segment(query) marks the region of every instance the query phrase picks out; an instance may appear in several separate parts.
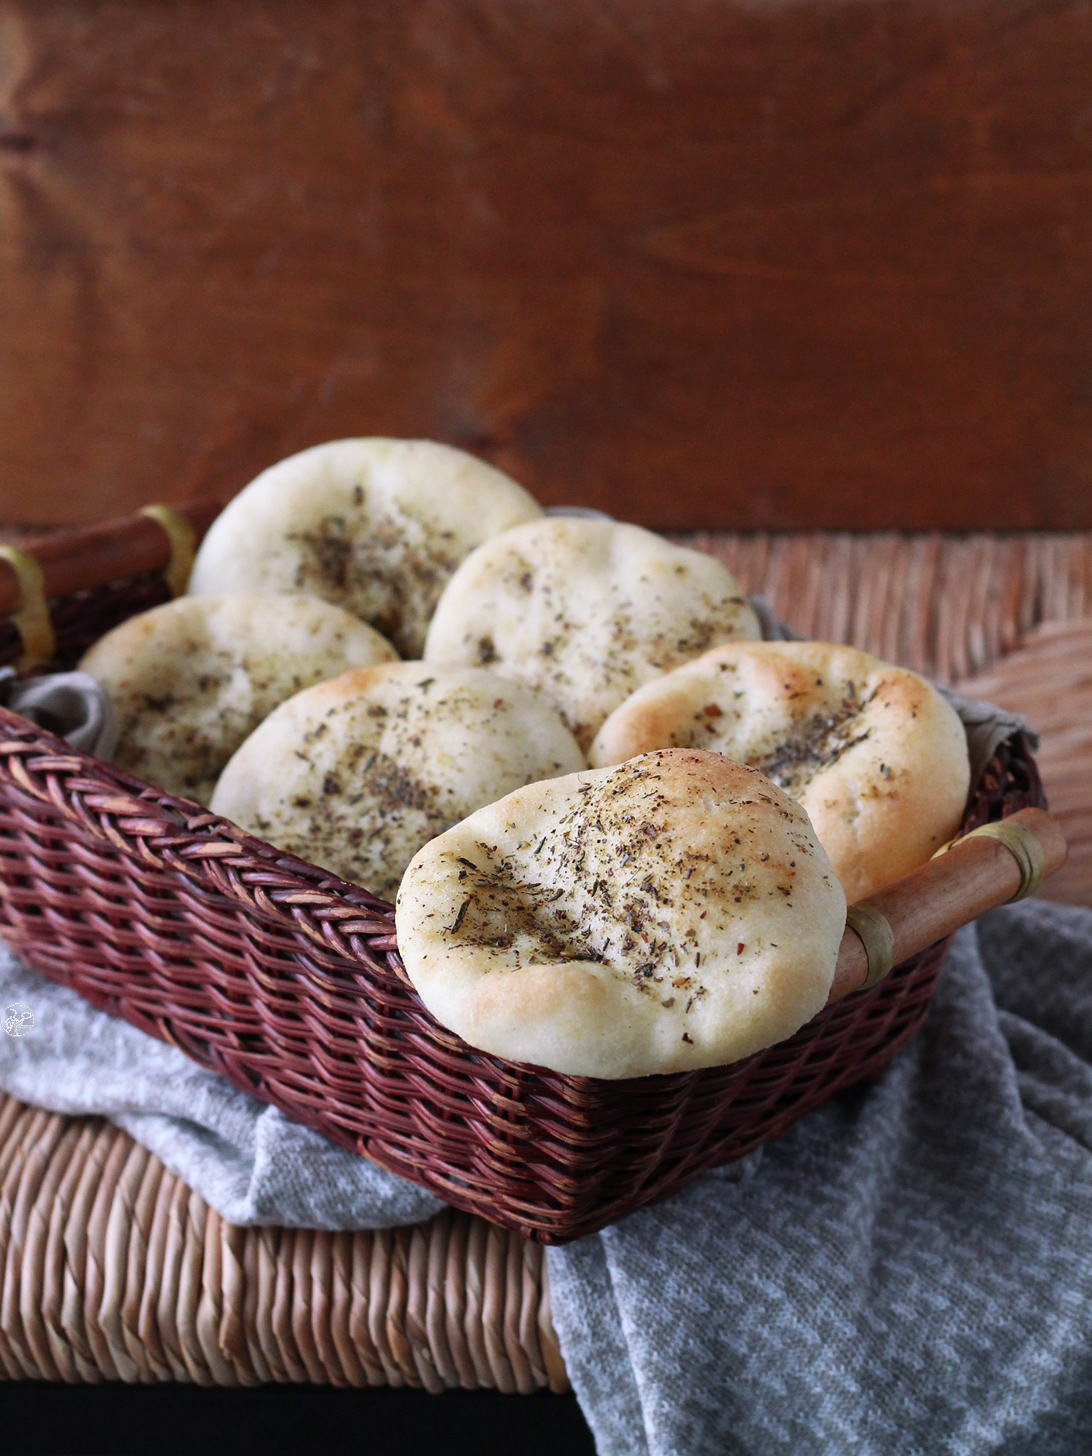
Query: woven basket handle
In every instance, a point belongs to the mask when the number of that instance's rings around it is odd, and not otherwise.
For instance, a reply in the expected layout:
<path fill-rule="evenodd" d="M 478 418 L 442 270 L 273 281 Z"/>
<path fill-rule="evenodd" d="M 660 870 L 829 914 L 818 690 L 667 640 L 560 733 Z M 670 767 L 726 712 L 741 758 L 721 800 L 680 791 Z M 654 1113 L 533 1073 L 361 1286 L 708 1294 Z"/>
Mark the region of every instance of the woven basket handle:
<path fill-rule="evenodd" d="M 188 527 L 192 533 L 192 547 L 197 545 L 222 507 L 220 500 L 205 497 L 173 508 L 152 507 L 127 518 L 87 528 L 61 531 L 23 544 L 23 551 L 32 557 L 41 571 L 44 594 L 47 599 L 62 597 L 124 578 L 169 567 L 176 556 L 178 527 Z M 21 589 L 18 574 L 9 562 L 0 561 L 0 615 L 13 611 L 20 603 Z"/>
<path fill-rule="evenodd" d="M 888 971 L 991 909 L 1033 892 L 1044 878 L 1061 867 L 1066 858 L 1066 842 L 1058 822 L 1042 809 L 1026 808 L 997 823 L 986 824 L 948 845 L 933 859 L 869 899 L 850 907 L 828 1004 L 849 993 L 873 987 Z"/>

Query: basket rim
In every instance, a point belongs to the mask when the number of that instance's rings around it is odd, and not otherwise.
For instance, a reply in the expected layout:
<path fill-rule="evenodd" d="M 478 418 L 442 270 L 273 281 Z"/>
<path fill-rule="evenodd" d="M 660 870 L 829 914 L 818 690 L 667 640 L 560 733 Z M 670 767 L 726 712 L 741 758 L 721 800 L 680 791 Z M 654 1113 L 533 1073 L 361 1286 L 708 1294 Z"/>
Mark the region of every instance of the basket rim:
<path fill-rule="evenodd" d="M 173 870 L 222 891 L 222 876 L 209 877 L 210 862 L 238 872 L 237 885 L 255 888 L 250 900 L 256 914 L 281 919 L 280 906 L 290 907 L 295 925 L 326 948 L 355 961 L 365 958 L 349 944 L 340 945 L 329 938 L 335 926 L 343 934 L 383 934 L 394 907 L 382 898 L 247 833 L 231 821 L 210 812 L 197 803 L 167 793 L 71 744 L 11 709 L 0 705 L 0 759 L 7 761 L 22 791 L 73 819 L 78 819 L 100 837 L 117 841 L 113 828 L 124 838 L 139 841 L 141 858 L 151 867 Z M 31 757 L 34 771 L 69 775 L 66 786 L 90 812 L 81 816 L 63 802 L 60 792 L 44 792 L 15 764 Z M 318 937 L 299 912 L 304 906 L 333 929 Z"/>
<path fill-rule="evenodd" d="M 476 1049 L 436 1019 L 424 1004 L 404 968 L 397 947 L 393 904 L 369 891 L 262 840 L 194 802 L 170 794 L 74 746 L 11 709 L 0 705 L 0 755 L 22 792 L 133 855 L 149 868 L 178 872 L 208 890 L 227 896 L 260 918 L 304 934 L 317 951 L 375 973 L 377 954 L 410 993 L 436 1033 L 457 1043 L 468 1056 L 516 1073 L 541 1072 L 581 1087 L 616 1080 L 557 1073 L 533 1063 L 513 1061 Z M 970 831 L 969 815 L 982 783 L 972 785 L 957 838 Z M 663 1073 L 622 1080 L 645 1083 L 654 1077 L 679 1077 L 689 1073 Z M 48 787 L 44 792 L 27 773 L 45 773 Z M 1016 745 L 1027 736 L 1018 731 L 998 746 Z M 1039 780 L 1034 758 L 1025 740 L 1024 757 Z"/>
<path fill-rule="evenodd" d="M 913 1036 L 928 1012 L 946 938 L 898 965 L 880 984 L 830 1003 L 791 1037 L 729 1065 L 618 1080 L 578 1077 L 481 1053 L 439 1023 L 424 1005 L 401 966 L 390 905 L 369 892 L 266 844 L 197 805 L 167 794 L 71 745 L 11 710 L 0 708 L 0 798 L 11 838 L 46 842 L 42 866 L 15 856 L 2 898 L 14 908 L 14 945 L 41 974 L 179 1049 L 233 1085 L 454 1206 L 549 1245 L 583 1237 L 682 1187 L 694 1177 L 786 1132 L 801 1116 L 880 1069 Z M 146 967 L 138 945 L 132 965 L 83 961 L 81 935 L 53 938 L 38 887 L 39 874 L 52 874 L 53 841 L 78 881 L 81 857 L 102 855 L 126 905 L 130 878 L 181 904 L 167 913 L 185 924 L 181 940 L 202 942 L 206 913 L 219 921 L 225 908 L 263 936 L 271 933 L 298 970 L 285 984 L 287 1020 L 251 1054 L 249 1023 L 205 1024 L 224 1007 L 193 1002 L 185 946 L 175 972 L 174 940 L 159 969 Z M 1042 794 L 1030 746 L 1016 735 L 996 752 L 964 812 L 961 834 Z M 317 994 L 316 1019 L 341 1047 L 351 1085 L 313 1065 L 310 1049 L 292 1050 Z M 264 1005 L 266 975 L 262 967 L 243 1005 Z M 199 947 L 214 994 L 223 966 Z M 372 1029 L 349 1027 L 344 1015 L 349 997 Z"/>

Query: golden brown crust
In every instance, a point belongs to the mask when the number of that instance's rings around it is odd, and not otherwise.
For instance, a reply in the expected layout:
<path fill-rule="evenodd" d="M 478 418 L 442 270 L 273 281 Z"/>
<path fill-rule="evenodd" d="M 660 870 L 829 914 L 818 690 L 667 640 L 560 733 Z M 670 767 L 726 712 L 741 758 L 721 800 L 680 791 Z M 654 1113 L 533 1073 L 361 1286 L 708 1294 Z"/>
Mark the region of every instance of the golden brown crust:
<path fill-rule="evenodd" d="M 801 808 L 760 775 L 715 753 L 674 749 L 519 790 L 477 812 L 419 851 L 404 876 L 396 909 L 399 945 L 406 969 L 426 1004 L 439 1020 L 484 1051 L 578 1075 L 633 1077 L 730 1062 L 790 1035 L 824 1005 L 846 917 L 844 896 Z"/>
<path fill-rule="evenodd" d="M 603 725 L 588 755 L 594 765 L 615 763 L 658 747 L 695 745 L 722 753 L 760 770 L 805 807 L 851 902 L 865 897 L 927 860 L 958 828 L 970 784 L 966 738 L 956 712 L 925 679 L 855 649 L 818 643 L 734 643 L 719 647 L 634 693 Z"/>

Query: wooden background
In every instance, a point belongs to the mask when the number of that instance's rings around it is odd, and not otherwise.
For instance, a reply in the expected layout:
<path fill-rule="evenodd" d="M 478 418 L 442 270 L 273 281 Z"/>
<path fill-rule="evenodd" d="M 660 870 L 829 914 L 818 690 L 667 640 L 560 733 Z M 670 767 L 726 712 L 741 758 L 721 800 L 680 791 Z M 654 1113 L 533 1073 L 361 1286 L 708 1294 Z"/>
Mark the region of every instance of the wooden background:
<path fill-rule="evenodd" d="M 491 458 L 549 501 L 584 501 L 659 527 L 1092 527 L 1092 18 L 1084 0 L 666 0 L 170 0 L 0 0 L 0 518 L 47 523 L 114 516 L 145 501 L 233 491 L 275 458 L 321 439 L 357 433 L 436 436 Z"/>

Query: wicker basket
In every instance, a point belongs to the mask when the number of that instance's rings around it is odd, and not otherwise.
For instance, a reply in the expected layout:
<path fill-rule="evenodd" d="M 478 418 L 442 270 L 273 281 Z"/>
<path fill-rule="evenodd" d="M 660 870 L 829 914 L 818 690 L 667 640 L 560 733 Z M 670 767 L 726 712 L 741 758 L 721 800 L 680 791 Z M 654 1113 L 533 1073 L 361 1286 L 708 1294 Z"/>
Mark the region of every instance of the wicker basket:
<path fill-rule="evenodd" d="M 895 969 L 880 985 L 830 1006 L 792 1038 L 733 1066 L 619 1082 L 572 1077 L 480 1054 L 437 1023 L 417 998 L 397 958 L 392 909 L 378 898 L 243 833 L 236 826 L 89 757 L 9 711 L 0 711 L 0 933 L 33 969 L 157 1037 L 294 1119 L 429 1189 L 452 1205 L 549 1244 L 582 1237 L 681 1187 L 703 1170 L 741 1156 L 841 1090 L 876 1074 L 924 1020 L 946 946 L 942 942 Z M 972 798 L 964 828 L 1044 802 L 1038 775 L 1022 737 L 1001 747 Z M 147 605 L 146 582 L 98 593 L 97 626 Z"/>

